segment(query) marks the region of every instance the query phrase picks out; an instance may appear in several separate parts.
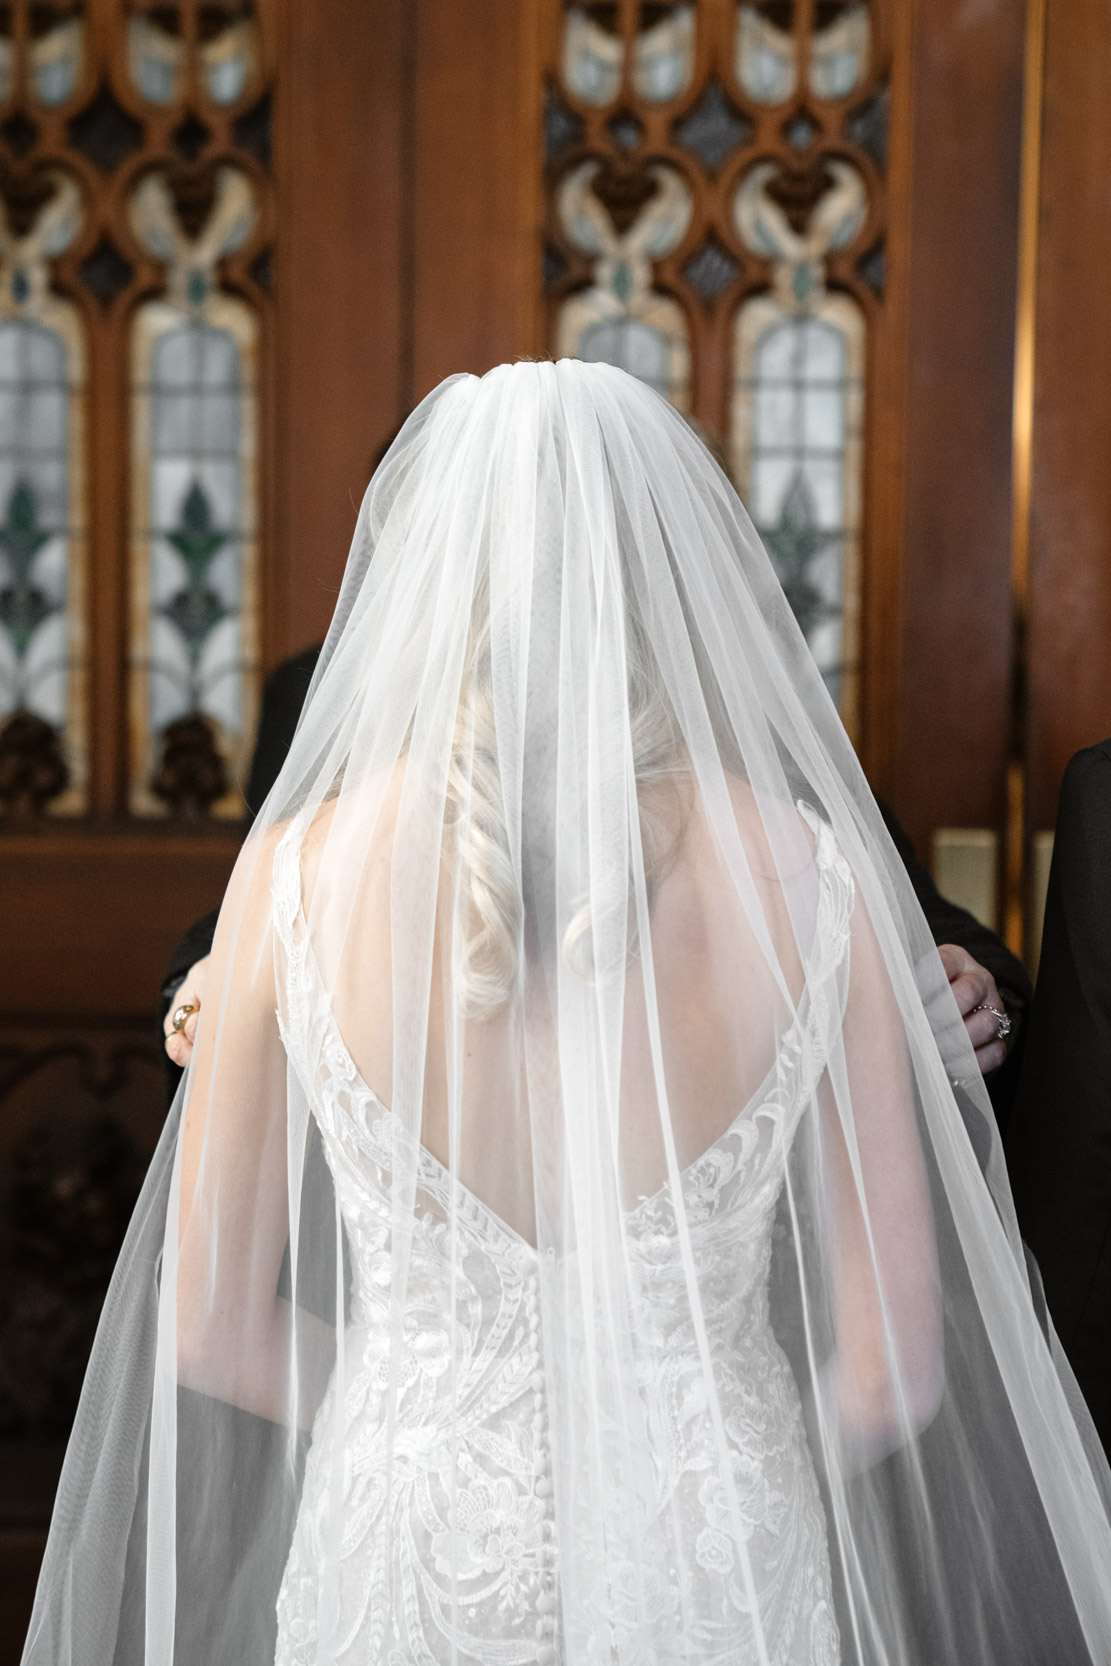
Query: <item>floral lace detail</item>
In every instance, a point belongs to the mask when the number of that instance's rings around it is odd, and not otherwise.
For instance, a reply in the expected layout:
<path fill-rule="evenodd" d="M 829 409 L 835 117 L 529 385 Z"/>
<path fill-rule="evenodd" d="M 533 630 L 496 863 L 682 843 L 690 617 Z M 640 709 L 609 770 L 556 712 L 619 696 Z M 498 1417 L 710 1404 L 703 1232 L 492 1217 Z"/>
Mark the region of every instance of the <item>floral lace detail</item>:
<path fill-rule="evenodd" d="M 641 1530 L 665 1523 L 690 1551 L 654 1583 L 647 1617 L 643 1584 L 617 1554 L 604 1568 L 606 1634 L 598 1635 L 598 1589 L 575 1596 L 559 1589 L 547 1419 L 549 1399 L 567 1415 L 577 1396 L 543 1361 L 538 1254 L 440 1166 L 362 1081 L 333 1021 L 300 914 L 299 829 L 294 822 L 275 854 L 274 907 L 283 1041 L 321 1130 L 350 1246 L 354 1296 L 344 1340 L 343 1403 L 337 1407 L 334 1378 L 315 1421 L 294 1537 L 279 1595 L 276 1666 L 315 1666 L 322 1653 L 353 1666 L 552 1666 L 558 1662 L 723 1666 L 836 1666 L 840 1659 L 823 1514 L 793 1377 L 769 1325 L 767 1290 L 773 1216 L 793 1135 L 817 1088 L 843 1008 L 854 881 L 829 829 L 800 804 L 815 837 L 818 884 L 814 935 L 803 1000 L 762 1093 L 681 1177 L 681 1209 L 668 1186 L 642 1202 L 626 1219 L 639 1301 L 636 1322 L 637 1415 L 653 1452 L 653 1479 L 636 1501 L 612 1497 L 603 1503 L 605 1544 L 627 1541 L 631 1516 Z M 405 1312 L 399 1335 L 391 1331 L 393 1174 L 415 1175 Z M 693 1256 L 729 1460 L 726 1485 L 685 1283 L 683 1243 Z M 576 1566 L 598 1561 L 596 1546 L 579 1545 Z M 340 1503 L 341 1542 L 331 1543 L 329 1522 Z"/>

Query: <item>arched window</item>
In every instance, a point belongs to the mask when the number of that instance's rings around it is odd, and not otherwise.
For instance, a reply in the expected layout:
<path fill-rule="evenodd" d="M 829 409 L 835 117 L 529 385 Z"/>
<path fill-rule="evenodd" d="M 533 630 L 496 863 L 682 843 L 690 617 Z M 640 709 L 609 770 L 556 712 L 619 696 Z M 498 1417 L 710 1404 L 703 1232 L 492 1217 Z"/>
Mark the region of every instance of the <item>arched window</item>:
<path fill-rule="evenodd" d="M 133 344 L 132 735 L 132 809 L 139 814 L 164 814 L 168 803 L 207 802 L 213 814 L 239 815 L 253 732 L 255 674 L 257 667 L 257 447 L 255 389 L 256 329 L 251 309 L 217 287 L 215 263 L 247 237 L 255 208 L 242 175 L 223 169 L 207 216 L 188 236 L 164 179 L 150 175 L 136 194 L 133 214 L 138 235 L 167 265 L 167 298 L 144 304 L 136 313 Z"/>
<path fill-rule="evenodd" d="M 863 457 L 866 442 L 865 369 L 885 303 L 884 218 L 890 12 L 885 0 L 843 0 L 814 7 L 783 0 L 735 0 L 720 4 L 552 1 L 544 127 L 547 209 L 544 272 L 551 346 L 556 353 L 614 362 L 655 387 L 717 442 L 776 565 L 818 665 L 851 733 L 860 733 L 860 615 L 867 532 Z"/>
<path fill-rule="evenodd" d="M 87 779 L 85 580 L 84 333 L 75 307 L 51 292 L 46 262 L 70 244 L 80 225 L 79 198 L 72 180 L 56 173 L 46 186 L 37 213 L 9 214 L 0 269 L 0 725 L 14 780 L 13 809 L 25 792 L 29 809 L 45 791 L 55 815 L 83 810 Z"/>
<path fill-rule="evenodd" d="M 739 310 L 735 334 L 734 469 L 738 485 L 832 696 L 847 708 L 853 707 L 857 653 L 862 467 L 863 321 L 856 307 L 844 297 L 826 297 L 821 315 L 776 316 L 775 303 L 758 297 Z"/>

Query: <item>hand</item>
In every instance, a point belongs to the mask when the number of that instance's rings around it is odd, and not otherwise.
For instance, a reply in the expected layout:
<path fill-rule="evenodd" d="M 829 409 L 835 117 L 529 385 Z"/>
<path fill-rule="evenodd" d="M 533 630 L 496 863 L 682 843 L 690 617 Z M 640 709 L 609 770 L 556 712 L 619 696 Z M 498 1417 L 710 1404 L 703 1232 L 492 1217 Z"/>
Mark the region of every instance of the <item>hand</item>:
<path fill-rule="evenodd" d="M 1006 1044 L 997 1034 L 997 1020 L 990 1011 L 974 1009 L 987 1005 L 994 1006 L 1002 1013 L 1005 1009 L 993 976 L 965 950 L 953 944 L 939 946 L 939 955 L 982 1073 L 986 1075 L 1003 1064 L 1006 1054 Z"/>
<path fill-rule="evenodd" d="M 208 972 L 210 957 L 206 956 L 192 966 L 172 999 L 170 1011 L 164 1021 L 165 1049 L 168 1056 L 176 1064 L 183 1068 L 187 1065 L 192 1054 Z M 176 1033 L 173 1028 L 173 1015 L 182 1005 L 191 1005 L 199 1009 L 188 1016 L 182 1029 Z"/>

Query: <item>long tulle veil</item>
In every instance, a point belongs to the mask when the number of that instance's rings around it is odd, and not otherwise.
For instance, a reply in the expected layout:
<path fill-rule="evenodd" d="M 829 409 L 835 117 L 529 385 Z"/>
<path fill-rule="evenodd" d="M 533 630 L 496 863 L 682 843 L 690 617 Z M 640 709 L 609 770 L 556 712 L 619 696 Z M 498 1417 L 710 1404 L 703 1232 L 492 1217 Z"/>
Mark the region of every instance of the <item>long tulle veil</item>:
<path fill-rule="evenodd" d="M 532 362 L 447 380 L 411 416 L 367 490 L 333 623 L 287 764 L 243 848 L 221 912 L 198 1046 L 149 1175 L 109 1294 L 62 1478 L 26 1652 L 26 1666 L 310 1662 L 848 1663 L 872 1666 L 1058 1666 L 1111 1660 L 1111 1551 L 1107 1470 L 1053 1337 L 1038 1322 L 989 1104 L 922 916 L 842 727 L 741 503 L 694 433 L 661 399 L 618 369 Z"/>

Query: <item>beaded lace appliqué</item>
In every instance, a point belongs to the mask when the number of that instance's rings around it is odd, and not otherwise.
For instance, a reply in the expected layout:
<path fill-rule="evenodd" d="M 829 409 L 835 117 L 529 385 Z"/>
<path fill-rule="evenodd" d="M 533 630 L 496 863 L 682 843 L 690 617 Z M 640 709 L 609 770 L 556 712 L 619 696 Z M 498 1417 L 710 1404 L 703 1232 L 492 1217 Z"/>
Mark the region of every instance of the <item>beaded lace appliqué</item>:
<path fill-rule="evenodd" d="M 560 1594 L 548 1398 L 572 1392 L 544 1367 L 538 1255 L 416 1143 L 361 1079 L 332 1019 L 302 924 L 296 824 L 275 853 L 274 903 L 285 1046 L 321 1129 L 350 1248 L 354 1299 L 344 1339 L 343 1405 L 335 1404 L 335 1380 L 317 1414 L 294 1537 L 279 1597 L 276 1666 L 316 1666 L 326 1625 L 329 1651 L 349 1666 L 555 1666 L 563 1660 L 749 1666 L 760 1658 L 750 1616 L 754 1593 L 770 1666 L 838 1666 L 825 1525 L 793 1378 L 768 1322 L 767 1285 L 773 1215 L 794 1130 L 816 1091 L 841 1012 L 854 882 L 828 828 L 800 805 L 816 840 L 817 912 L 806 994 L 763 1093 L 681 1177 L 683 1228 L 693 1252 L 733 1483 L 724 1485 L 678 1246 L 680 1227 L 669 1187 L 642 1202 L 626 1220 L 640 1295 L 637 1329 L 643 1345 L 639 1414 L 652 1442 L 654 1477 L 634 1506 L 645 1527 L 664 1521 L 688 1548 L 681 1567 L 661 1569 L 651 1657 L 635 1641 L 645 1619 L 643 1592 L 628 1591 L 620 1564 L 606 1569 L 607 1635 L 594 1636 L 595 1615 Z M 404 1319 L 392 1311 L 392 1173 L 416 1173 Z M 330 1537 L 338 1503 L 339 1543 Z"/>

